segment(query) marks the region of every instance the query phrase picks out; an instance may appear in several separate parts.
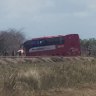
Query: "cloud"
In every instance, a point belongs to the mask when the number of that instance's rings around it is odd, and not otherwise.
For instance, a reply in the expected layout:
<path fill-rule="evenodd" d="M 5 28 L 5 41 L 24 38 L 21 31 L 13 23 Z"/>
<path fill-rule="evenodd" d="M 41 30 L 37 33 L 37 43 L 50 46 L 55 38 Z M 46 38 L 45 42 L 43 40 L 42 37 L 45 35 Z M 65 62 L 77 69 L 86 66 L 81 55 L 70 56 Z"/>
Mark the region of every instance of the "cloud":
<path fill-rule="evenodd" d="M 92 14 L 92 11 L 96 11 L 96 0 L 78 0 L 80 1 L 74 0 L 7 0 L 5 3 L 4 0 L 3 1 L 3 2 L 0 3 L 0 13 L 3 14 L 4 14 L 3 17 L 4 19 L 4 17 L 8 19 L 21 18 L 30 18 L 36 16 L 40 14 L 62 14 L 62 13 L 66 15 L 66 14 L 70 16 L 72 16 L 73 13 L 73 16 L 84 17 L 89 15 Z"/>
<path fill-rule="evenodd" d="M 16 17 L 20 18 L 21 16 L 25 16 L 28 15 L 26 16 L 30 15 L 33 16 L 31 15 L 35 15 L 39 13 L 40 13 L 40 12 L 43 8 L 52 6 L 52 4 L 51 0 L 46 1 L 48 0 L 7 0 L 6 3 L 2 2 L 3 6 L 1 7 L 4 13 L 5 11 L 6 13 L 6 17 L 11 18 L 11 17 L 15 18 Z"/>
<path fill-rule="evenodd" d="M 89 0 L 88 5 L 89 12 L 90 11 L 96 12 L 96 0 Z"/>

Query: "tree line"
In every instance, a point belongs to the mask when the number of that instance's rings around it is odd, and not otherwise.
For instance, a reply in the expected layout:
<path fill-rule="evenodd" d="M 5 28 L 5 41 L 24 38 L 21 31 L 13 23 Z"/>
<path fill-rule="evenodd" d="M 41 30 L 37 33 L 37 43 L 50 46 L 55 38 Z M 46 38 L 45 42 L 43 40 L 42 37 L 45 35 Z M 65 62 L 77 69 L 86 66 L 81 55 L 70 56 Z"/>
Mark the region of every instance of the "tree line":
<path fill-rule="evenodd" d="M 10 29 L 5 31 L 0 31 L 0 53 L 1 57 L 3 55 L 8 55 L 9 56 L 13 54 L 13 51 L 15 55 L 20 48 L 20 45 L 25 41 L 25 37 L 23 33 L 22 32 L 15 29 Z"/>
<path fill-rule="evenodd" d="M 94 38 L 89 38 L 91 39 L 86 39 L 80 40 L 81 42 L 81 51 L 82 55 L 92 56 L 96 56 L 96 39 Z"/>

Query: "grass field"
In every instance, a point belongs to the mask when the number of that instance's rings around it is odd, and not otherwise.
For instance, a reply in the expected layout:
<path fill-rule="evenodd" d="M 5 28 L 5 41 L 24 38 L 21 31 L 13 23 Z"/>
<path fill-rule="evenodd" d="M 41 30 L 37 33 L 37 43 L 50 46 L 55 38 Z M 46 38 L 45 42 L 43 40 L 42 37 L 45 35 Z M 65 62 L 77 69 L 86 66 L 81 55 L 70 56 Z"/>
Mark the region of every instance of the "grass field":
<path fill-rule="evenodd" d="M 0 96 L 96 96 L 96 58 L 90 57 L 49 57 L 41 57 L 43 58 L 37 57 L 39 58 L 0 58 Z"/>

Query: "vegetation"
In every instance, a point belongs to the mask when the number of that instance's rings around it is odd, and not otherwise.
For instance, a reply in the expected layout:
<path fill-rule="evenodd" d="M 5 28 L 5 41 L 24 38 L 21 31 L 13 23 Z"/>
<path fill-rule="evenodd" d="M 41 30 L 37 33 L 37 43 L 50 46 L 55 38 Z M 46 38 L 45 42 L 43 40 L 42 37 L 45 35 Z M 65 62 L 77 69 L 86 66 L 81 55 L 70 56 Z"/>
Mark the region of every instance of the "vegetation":
<path fill-rule="evenodd" d="M 43 58 L 44 57 L 40 58 L 6 58 L 0 59 L 0 96 L 60 96 L 95 96 L 96 94 L 94 94 L 96 86 L 95 87 L 96 83 L 96 59 L 92 57 L 70 57 L 72 58 L 65 57 L 67 58 L 61 57 L 50 57 Z"/>
<path fill-rule="evenodd" d="M 91 38 L 89 39 L 85 39 L 81 40 L 81 46 L 82 54 L 84 54 L 88 56 L 88 55 L 91 56 L 96 56 L 96 39 L 95 38 Z"/>
<path fill-rule="evenodd" d="M 4 31 L 0 31 L 0 55 L 5 55 L 5 53 L 8 53 L 6 55 L 12 55 L 13 50 L 14 51 L 17 52 L 17 51 L 20 47 L 20 45 L 24 42 L 25 38 L 25 36 L 20 32 L 22 31 L 18 31 L 15 29 L 9 29 L 11 30 Z"/>

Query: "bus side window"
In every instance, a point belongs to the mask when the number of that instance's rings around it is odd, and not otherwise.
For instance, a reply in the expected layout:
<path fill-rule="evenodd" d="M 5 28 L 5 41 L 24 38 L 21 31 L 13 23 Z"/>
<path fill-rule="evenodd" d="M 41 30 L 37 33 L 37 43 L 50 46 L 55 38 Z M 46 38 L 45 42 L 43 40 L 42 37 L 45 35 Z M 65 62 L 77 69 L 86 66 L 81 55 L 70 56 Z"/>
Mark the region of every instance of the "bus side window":
<path fill-rule="evenodd" d="M 52 38 L 48 38 L 46 41 L 47 46 L 48 45 L 52 45 Z"/>
<path fill-rule="evenodd" d="M 64 37 L 60 37 L 60 44 L 64 44 Z"/>
<path fill-rule="evenodd" d="M 39 43 L 40 46 L 45 46 L 46 44 L 46 40 L 40 40 Z"/>
<path fill-rule="evenodd" d="M 56 38 L 51 38 L 47 39 L 47 44 L 49 45 L 53 45 L 64 44 L 64 38 L 62 37 L 54 37 Z"/>
<path fill-rule="evenodd" d="M 40 43 L 39 44 L 39 40 L 33 40 L 31 44 L 32 44 L 32 47 L 38 47 Z"/>

